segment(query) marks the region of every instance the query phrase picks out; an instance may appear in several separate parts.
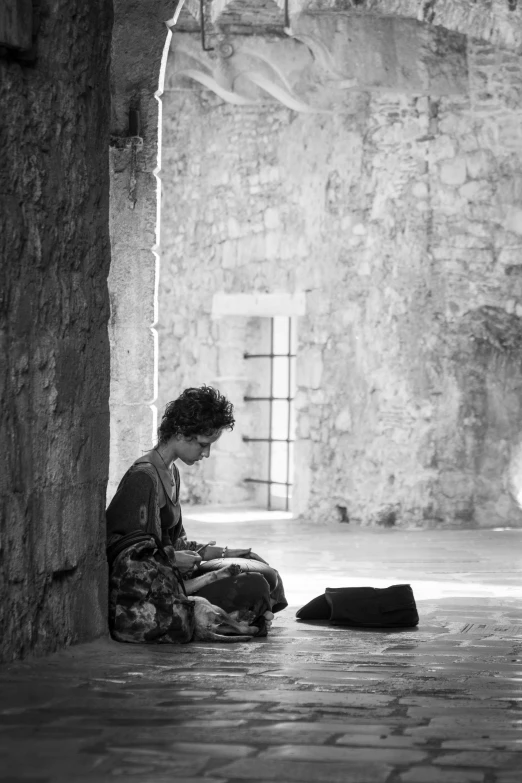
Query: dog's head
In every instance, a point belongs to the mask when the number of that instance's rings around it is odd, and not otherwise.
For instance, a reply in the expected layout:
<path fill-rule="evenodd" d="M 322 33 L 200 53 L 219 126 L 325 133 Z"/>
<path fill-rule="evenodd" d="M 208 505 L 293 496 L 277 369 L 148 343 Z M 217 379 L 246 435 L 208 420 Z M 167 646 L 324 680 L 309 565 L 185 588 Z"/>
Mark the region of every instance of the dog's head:
<path fill-rule="evenodd" d="M 205 641 L 237 642 L 242 641 L 249 641 L 258 631 L 258 627 L 238 622 L 222 609 L 210 603 L 207 599 L 197 596 L 190 596 L 189 599 L 195 603 L 195 625 L 194 640 Z"/>

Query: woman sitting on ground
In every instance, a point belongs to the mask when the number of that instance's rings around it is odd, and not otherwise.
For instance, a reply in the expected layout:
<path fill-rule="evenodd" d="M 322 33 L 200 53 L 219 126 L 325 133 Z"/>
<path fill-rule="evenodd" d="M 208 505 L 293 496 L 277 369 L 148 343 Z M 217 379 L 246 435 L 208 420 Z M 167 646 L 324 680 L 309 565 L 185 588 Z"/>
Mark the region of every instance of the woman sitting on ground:
<path fill-rule="evenodd" d="M 124 476 L 107 510 L 107 544 L 111 575 L 110 626 L 114 638 L 124 641 L 176 641 L 176 634 L 163 632 L 169 622 L 167 587 L 168 577 L 164 574 L 162 588 L 155 573 L 151 578 L 158 598 L 152 598 L 143 576 L 143 554 L 139 574 L 135 555 L 143 541 L 154 537 L 163 554 L 154 553 L 155 562 L 167 557 L 182 576 L 185 594 L 199 596 L 222 608 L 235 619 L 259 627 L 258 635 L 266 635 L 273 615 L 287 606 L 280 577 L 263 559 L 250 550 L 205 544 L 189 540 L 183 526 L 179 499 L 180 477 L 175 463 L 178 459 L 187 465 L 192 465 L 210 455 L 211 446 L 218 441 L 224 430 L 232 430 L 235 423 L 232 404 L 214 388 L 204 387 L 187 389 L 174 401 L 168 404 L 158 430 L 158 443 L 152 450 L 136 460 Z M 116 572 L 117 590 L 113 585 Z M 182 598 L 176 604 L 182 606 Z"/>

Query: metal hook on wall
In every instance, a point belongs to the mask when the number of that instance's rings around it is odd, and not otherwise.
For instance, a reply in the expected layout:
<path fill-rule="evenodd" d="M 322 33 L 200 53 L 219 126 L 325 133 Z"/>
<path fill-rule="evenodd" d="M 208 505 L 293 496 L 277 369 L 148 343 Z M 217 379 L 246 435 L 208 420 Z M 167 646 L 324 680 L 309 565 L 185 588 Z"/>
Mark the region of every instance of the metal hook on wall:
<path fill-rule="evenodd" d="M 200 18 L 201 38 L 201 42 L 203 51 L 213 51 L 215 47 L 207 47 L 206 44 L 205 18 L 205 0 L 200 0 Z"/>

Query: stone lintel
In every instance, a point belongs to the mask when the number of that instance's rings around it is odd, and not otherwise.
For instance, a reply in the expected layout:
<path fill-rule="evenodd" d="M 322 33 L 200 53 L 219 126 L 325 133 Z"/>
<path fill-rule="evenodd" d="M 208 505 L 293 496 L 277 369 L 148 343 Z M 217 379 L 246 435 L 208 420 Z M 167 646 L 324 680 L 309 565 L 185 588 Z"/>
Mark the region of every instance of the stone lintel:
<path fill-rule="evenodd" d="M 260 317 L 269 317 L 284 316 L 291 317 L 304 315 L 306 311 L 306 296 L 304 292 L 298 292 L 293 294 L 283 293 L 264 294 L 258 293 L 247 293 L 229 294 L 220 292 L 213 295 L 212 310 L 213 318 L 230 315 L 235 316 Z"/>

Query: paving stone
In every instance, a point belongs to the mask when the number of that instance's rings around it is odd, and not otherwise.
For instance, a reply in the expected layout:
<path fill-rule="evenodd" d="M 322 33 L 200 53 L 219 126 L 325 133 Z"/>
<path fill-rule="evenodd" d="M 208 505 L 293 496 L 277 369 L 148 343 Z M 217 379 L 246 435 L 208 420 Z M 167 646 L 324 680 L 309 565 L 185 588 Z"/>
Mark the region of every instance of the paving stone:
<path fill-rule="evenodd" d="M 145 729 L 133 735 L 137 744 L 143 744 L 156 742 L 170 744 L 174 738 L 178 742 L 197 742 L 201 744 L 207 744 L 210 736 L 214 743 L 237 743 L 261 745 L 278 745 L 295 742 L 316 745 L 325 743 L 333 736 L 334 732 L 328 730 L 300 728 L 292 730 L 292 724 L 287 728 L 280 728 L 278 724 L 270 725 L 245 725 L 233 728 L 215 728 L 210 731 L 204 727 L 193 726 L 189 727 L 175 726 L 156 728 L 152 730 Z"/>
<path fill-rule="evenodd" d="M 201 783 L 224 783 L 223 779 L 219 779 L 214 777 L 200 777 L 184 776 L 180 777 L 176 775 L 175 779 L 169 774 L 164 775 L 155 773 L 154 775 L 140 779 L 140 783 L 175 783 Z M 112 776 L 107 779 L 107 783 L 115 783 L 115 778 Z M 101 781 L 98 779 L 94 779 L 92 783 L 105 783 L 105 781 Z M 88 782 L 81 778 L 81 783 L 86 783 Z"/>
<path fill-rule="evenodd" d="M 234 744 L 229 742 L 227 743 L 189 742 L 175 742 L 170 746 L 170 750 L 177 754 L 193 754 L 196 759 L 201 754 L 213 758 L 219 757 L 230 758 L 242 758 L 253 755 L 256 751 L 256 748 L 245 745 Z M 230 740 L 230 732 L 228 736 Z"/>
<path fill-rule="evenodd" d="M 389 679 L 397 675 L 392 673 L 382 673 L 376 674 L 360 673 L 355 671 L 351 672 L 316 672 L 308 673 L 305 670 L 301 676 L 294 675 L 296 678 L 296 682 L 306 684 L 329 684 L 334 686 L 342 684 L 351 684 L 355 685 L 362 681 L 381 681 Z M 277 676 L 275 673 L 271 676 Z"/>
<path fill-rule="evenodd" d="M 441 755 L 434 759 L 433 763 L 437 765 L 450 766 L 460 766 L 498 769 L 503 767 L 507 768 L 511 767 L 519 769 L 522 767 L 521 756 L 515 753 L 489 752 L 482 752 L 478 751 L 473 751 Z"/>
<path fill-rule="evenodd" d="M 392 768 L 388 766 L 374 763 L 355 764 L 341 764 L 333 762 L 323 763 L 267 759 L 259 760 L 255 759 L 238 761 L 215 770 L 221 776 L 235 780 L 256 780 L 262 782 L 275 780 L 279 783 L 344 783 L 385 783 L 390 773 Z"/>
<path fill-rule="evenodd" d="M 448 706 L 445 711 L 443 707 L 438 707 L 432 706 L 424 708 L 418 707 L 409 707 L 406 714 L 412 719 L 418 722 L 427 719 L 432 719 L 439 713 L 442 720 L 453 721 L 457 724 L 464 722 L 465 725 L 469 716 L 469 722 L 479 722 L 489 719 L 497 718 L 506 720 L 511 717 L 507 707 L 503 709 L 501 705 L 496 705 L 490 708 L 485 704 L 479 701 L 475 703 L 474 707 L 470 706 L 466 707 L 453 707 L 448 699 Z M 513 711 L 511 711 L 512 717 L 517 718 Z"/>
<path fill-rule="evenodd" d="M 230 720 L 223 719 L 223 720 L 218 719 L 208 720 L 202 717 L 198 720 L 185 720 L 178 724 L 178 728 L 200 728 L 207 731 L 209 730 L 227 728 L 237 728 L 246 725 L 246 719 Z"/>
<path fill-rule="evenodd" d="M 298 705 L 341 706 L 351 707 L 355 706 L 374 707 L 388 704 L 392 701 L 392 697 L 378 694 L 360 693 L 346 693 L 340 694 L 323 691 L 290 691 L 270 690 L 248 691 L 230 690 L 225 693 L 223 699 L 242 701 L 248 697 L 250 701 L 272 702 L 281 704 Z"/>
<path fill-rule="evenodd" d="M 466 739 L 460 739 L 446 740 L 441 742 L 441 750 L 469 750 L 492 751 L 501 751 L 522 752 L 522 738 L 519 731 L 519 736 L 509 740 L 506 736 L 495 738 L 485 738 L 483 735 L 477 738 L 470 737 Z M 522 756 L 520 762 L 522 768 Z"/>
<path fill-rule="evenodd" d="M 370 735 L 380 735 L 385 734 L 390 731 L 390 723 L 381 723 L 379 724 L 366 722 L 362 719 L 356 722 L 350 723 L 350 721 L 344 720 L 331 721 L 325 720 L 324 716 L 320 716 L 317 720 L 304 722 L 302 721 L 289 723 L 284 721 L 275 723 L 274 729 L 299 733 L 302 729 L 311 732 L 328 732 L 334 734 L 344 733 L 350 730 L 353 734 Z"/>
<path fill-rule="evenodd" d="M 514 770 L 510 770 L 496 771 L 494 779 L 496 783 L 520 783 L 520 769 L 516 769 Z"/>
<path fill-rule="evenodd" d="M 35 776 L 28 776 L 20 777 L 16 775 L 7 775 L 2 777 L 2 783 L 47 783 L 51 780 L 49 777 Z"/>
<path fill-rule="evenodd" d="M 181 690 L 177 690 L 176 694 L 177 698 L 181 700 L 184 696 L 185 697 L 190 700 L 203 699 L 214 699 L 217 695 L 217 691 L 214 690 L 208 691 L 197 689 L 192 690 L 186 689 Z"/>
<path fill-rule="evenodd" d="M 8 745 L 3 748 L 0 754 L 0 768 L 2 775 L 39 776 L 44 772 L 50 779 L 60 774 L 68 775 L 71 779 L 78 767 L 80 758 L 82 758 L 81 767 L 86 774 L 95 770 L 103 759 L 103 754 L 94 754 L 83 757 L 79 756 L 83 743 L 79 740 L 70 740 L 66 742 L 59 740 L 40 740 L 36 738 L 31 739 L 31 753 L 27 751 L 28 743 L 25 738 L 15 739 L 10 738 Z"/>
<path fill-rule="evenodd" d="M 475 770 L 446 769 L 442 770 L 433 767 L 419 766 L 402 773 L 398 776 L 401 783 L 483 783 L 485 776 L 483 772 Z"/>
<path fill-rule="evenodd" d="M 108 755 L 102 760 L 98 760 L 97 768 L 101 773 L 108 772 L 118 776 L 151 773 L 158 771 L 167 771 L 176 776 L 181 775 L 189 777 L 198 775 L 206 768 L 211 758 L 200 754 L 186 754 L 167 751 L 158 747 L 150 748 L 124 747 L 107 747 Z"/>
<path fill-rule="evenodd" d="M 163 710 L 173 710 L 176 715 L 197 713 L 201 715 L 202 707 L 202 702 L 205 702 L 205 710 L 204 714 L 209 716 L 207 711 L 213 709 L 219 709 L 219 714 L 227 714 L 233 712 L 248 712 L 257 710 L 260 702 L 228 703 L 230 704 L 219 702 L 219 708 L 215 701 L 208 705 L 205 699 L 196 699 L 195 703 L 181 704 L 173 700 L 158 702 L 155 706 Z"/>
<path fill-rule="evenodd" d="M 279 720 L 291 720 L 291 715 L 295 716 L 295 719 L 300 719 L 304 716 L 308 719 L 313 711 L 323 717 L 332 718 L 336 716 L 340 719 L 343 718 L 349 721 L 358 718 L 374 721 L 385 719 L 393 721 L 393 708 L 380 708 L 342 707 L 318 705 L 308 706 L 300 708 L 295 705 L 290 705 L 286 706 L 281 704 L 274 706 L 267 704 L 267 710 L 269 714 L 279 715 Z"/>
<path fill-rule="evenodd" d="M 442 713 L 447 716 L 448 711 L 455 713 L 460 711 L 474 710 L 481 707 L 480 700 L 475 699 L 465 698 L 470 694 L 466 693 L 463 698 L 453 698 L 447 695 L 440 697 L 434 697 L 418 695 L 414 696 L 401 697 L 399 701 L 400 705 L 417 706 L 430 710 L 433 714 Z M 496 703 L 488 699 L 487 710 L 496 710 L 500 713 L 505 711 L 505 707 L 500 700 Z"/>
<path fill-rule="evenodd" d="M 300 760 L 330 762 L 328 761 L 367 762 L 398 764 L 403 765 L 417 763 L 424 760 L 427 754 L 421 751 L 399 748 L 353 747 L 319 746 L 300 745 L 296 744 L 270 748 L 259 755 L 259 760 L 267 758 L 293 759 Z"/>
<path fill-rule="evenodd" d="M 489 741 L 514 740 L 518 739 L 522 741 L 522 726 L 513 721 L 506 724 L 499 722 L 493 729 L 491 719 L 480 722 L 457 724 L 453 722 L 447 722 L 443 724 L 418 727 L 408 727 L 404 728 L 404 734 L 410 736 L 445 741 L 451 731 L 453 739 L 448 742 L 479 738 L 486 746 Z"/>
<path fill-rule="evenodd" d="M 419 737 L 409 737 L 399 736 L 383 733 L 377 736 L 372 734 L 358 734 L 357 733 L 344 735 L 336 740 L 336 744 L 353 746 L 376 747 L 409 748 L 424 744 L 426 739 Z"/>

